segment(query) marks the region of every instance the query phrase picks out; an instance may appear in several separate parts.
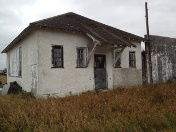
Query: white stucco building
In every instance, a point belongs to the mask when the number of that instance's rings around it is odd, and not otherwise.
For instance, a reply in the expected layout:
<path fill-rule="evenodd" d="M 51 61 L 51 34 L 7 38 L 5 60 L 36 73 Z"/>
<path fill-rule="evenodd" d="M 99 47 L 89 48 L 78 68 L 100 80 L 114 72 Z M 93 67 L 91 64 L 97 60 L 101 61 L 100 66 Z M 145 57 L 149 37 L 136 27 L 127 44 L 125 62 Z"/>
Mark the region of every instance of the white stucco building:
<path fill-rule="evenodd" d="M 71 93 L 75 94 L 95 89 L 96 87 L 102 89 L 111 89 L 120 86 L 138 85 L 142 84 L 141 41 L 144 41 L 144 38 L 120 30 L 73 13 L 68 13 L 53 17 L 32 23 L 17 36 L 1 53 L 7 53 L 7 66 L 8 70 L 7 81 L 9 83 L 15 81 L 26 91 L 32 91 L 35 96 L 64 96 Z"/>

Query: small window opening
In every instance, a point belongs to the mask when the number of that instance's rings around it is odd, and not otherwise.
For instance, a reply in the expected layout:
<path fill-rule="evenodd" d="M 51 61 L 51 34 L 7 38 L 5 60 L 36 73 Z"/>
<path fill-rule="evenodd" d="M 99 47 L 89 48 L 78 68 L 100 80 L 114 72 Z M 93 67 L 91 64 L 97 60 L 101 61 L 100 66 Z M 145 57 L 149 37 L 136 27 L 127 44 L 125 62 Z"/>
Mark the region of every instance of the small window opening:
<path fill-rule="evenodd" d="M 121 56 L 116 62 L 115 64 L 115 68 L 121 68 Z M 118 55 L 119 55 L 120 51 L 115 51 L 115 59 L 114 57 L 115 61 Z"/>
<path fill-rule="evenodd" d="M 19 47 L 19 76 L 22 76 L 22 47 Z"/>
<path fill-rule="evenodd" d="M 131 68 L 135 68 L 136 67 L 136 63 L 135 52 L 129 52 L 129 67 Z"/>
<path fill-rule="evenodd" d="M 77 48 L 77 68 L 85 68 L 86 67 L 87 59 L 86 60 L 87 56 L 87 48 Z"/>
<path fill-rule="evenodd" d="M 63 68 L 63 47 L 61 46 L 52 46 L 52 62 L 53 68 Z"/>
<path fill-rule="evenodd" d="M 8 53 L 8 76 L 13 77 L 21 77 L 22 75 L 22 46 L 21 46 L 17 48 Z"/>

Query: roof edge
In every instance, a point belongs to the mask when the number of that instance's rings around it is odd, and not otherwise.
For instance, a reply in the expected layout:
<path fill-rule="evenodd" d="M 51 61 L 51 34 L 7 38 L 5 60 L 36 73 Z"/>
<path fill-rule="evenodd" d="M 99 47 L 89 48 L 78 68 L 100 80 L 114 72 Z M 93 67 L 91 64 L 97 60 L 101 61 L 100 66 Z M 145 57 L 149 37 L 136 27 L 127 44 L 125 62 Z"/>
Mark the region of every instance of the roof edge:
<path fill-rule="evenodd" d="M 80 15 L 79 16 L 83 17 L 92 21 L 94 21 L 101 25 L 104 25 L 110 28 L 124 32 L 126 34 L 128 34 L 132 37 L 128 37 L 127 39 L 120 37 L 114 33 L 113 32 L 109 32 L 107 28 L 103 28 L 103 30 L 104 30 L 112 35 L 119 40 L 123 42 L 128 46 L 130 47 L 131 46 L 135 47 L 135 45 L 128 40 L 132 39 L 140 41 L 147 41 L 147 39 L 134 34 L 130 33 L 127 32 L 116 28 L 102 23 L 91 19 Z M 14 46 L 22 39 L 35 27 L 42 27 L 39 25 L 37 25 L 37 23 L 43 21 L 51 19 L 55 17 L 56 17 L 60 16 L 65 15 L 63 14 L 55 16 L 52 17 L 37 21 L 30 23 L 28 27 L 26 27 L 12 42 L 0 53 L 6 53 Z M 93 31 L 91 34 L 91 30 L 90 32 L 87 32 L 79 31 L 84 33 L 86 34 L 88 33 L 98 41 L 102 40 L 100 38 L 96 38 L 96 35 Z M 61 28 L 52 27 L 46 26 L 42 26 L 44 27 L 52 29 L 54 28 L 55 29 L 63 29 Z M 69 13 L 77 15 L 79 15 L 72 12 L 69 12 L 67 13 L 64 14 L 70 14 Z M 91 29 L 87 29 L 89 30 Z M 111 44 L 110 42 L 109 44 Z M 85 28 L 85 25 L 84 26 Z"/>
<path fill-rule="evenodd" d="M 8 50 L 12 47 L 18 42 L 25 36 L 28 34 L 26 33 L 29 33 L 32 29 L 33 26 L 30 25 L 24 29 L 11 43 L 0 53 L 7 53 Z"/>

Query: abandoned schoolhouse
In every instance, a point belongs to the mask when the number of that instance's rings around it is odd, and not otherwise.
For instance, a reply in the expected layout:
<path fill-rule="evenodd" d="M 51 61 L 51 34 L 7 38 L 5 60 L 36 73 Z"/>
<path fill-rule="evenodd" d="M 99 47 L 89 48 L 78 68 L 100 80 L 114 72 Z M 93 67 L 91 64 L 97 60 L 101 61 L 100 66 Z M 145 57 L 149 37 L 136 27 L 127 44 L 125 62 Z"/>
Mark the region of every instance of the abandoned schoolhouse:
<path fill-rule="evenodd" d="M 98 22 L 77 14 L 71 12 L 68 13 L 45 19 L 31 23 L 1 52 L 3 53 L 7 53 L 7 83 L 15 81 L 26 91 L 33 92 L 35 96 L 39 97 L 44 96 L 58 96 L 62 97 L 71 93 L 76 94 L 97 88 L 102 89 L 111 89 L 120 86 L 125 86 L 138 85 L 142 84 L 142 70 L 141 47 L 141 41 L 145 41 L 146 39 L 138 36 Z"/>

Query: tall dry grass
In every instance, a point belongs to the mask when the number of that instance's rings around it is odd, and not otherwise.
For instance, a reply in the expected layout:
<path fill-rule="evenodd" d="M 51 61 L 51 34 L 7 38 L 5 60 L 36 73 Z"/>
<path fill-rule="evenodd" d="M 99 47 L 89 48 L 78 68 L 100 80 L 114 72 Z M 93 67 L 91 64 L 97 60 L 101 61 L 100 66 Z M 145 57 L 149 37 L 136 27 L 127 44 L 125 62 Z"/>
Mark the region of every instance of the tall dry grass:
<path fill-rule="evenodd" d="M 88 92 L 84 93 L 79 96 L 71 96 L 64 98 L 35 99 L 29 94 L 10 95 L 6 95 L 0 96 L 0 131 L 42 131 L 51 132 L 66 131 L 115 131 L 119 132 L 124 131 L 130 132 L 139 131 L 176 131 L 176 83 L 172 82 L 167 84 L 161 83 L 152 85 L 148 85 L 133 87 L 126 89 L 118 88 L 111 91 L 105 92 Z"/>
<path fill-rule="evenodd" d="M 3 84 L 7 83 L 7 76 L 0 75 L 0 82 Z M 4 86 L 0 86 L 0 88 L 2 87 Z"/>

